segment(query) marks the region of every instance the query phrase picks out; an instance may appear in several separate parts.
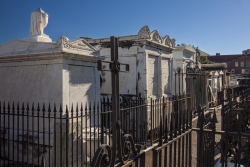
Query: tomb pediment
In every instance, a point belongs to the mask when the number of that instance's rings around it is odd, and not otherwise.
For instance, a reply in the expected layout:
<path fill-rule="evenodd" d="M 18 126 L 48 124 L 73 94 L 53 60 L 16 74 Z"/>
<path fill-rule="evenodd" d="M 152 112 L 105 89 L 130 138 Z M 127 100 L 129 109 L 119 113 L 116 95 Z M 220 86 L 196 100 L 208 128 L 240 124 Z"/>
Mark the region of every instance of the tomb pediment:
<path fill-rule="evenodd" d="M 142 27 L 138 33 L 138 38 L 141 39 L 150 39 L 150 31 L 148 26 L 143 26 L 145 27 Z"/>
<path fill-rule="evenodd" d="M 80 50 L 92 51 L 96 51 L 97 50 L 84 39 L 80 38 L 81 39 L 69 40 L 68 39 L 68 38 L 64 36 L 63 36 L 59 38 L 56 43 L 63 48 L 68 49 L 77 50 L 81 51 Z"/>
<path fill-rule="evenodd" d="M 162 39 L 157 30 L 155 30 L 149 35 L 151 36 L 151 40 L 158 43 L 162 44 Z"/>
<path fill-rule="evenodd" d="M 149 27 L 147 26 L 143 26 L 145 27 L 142 27 L 138 33 L 138 39 L 144 39 L 158 43 L 162 45 L 164 45 L 171 49 L 175 47 L 175 41 L 174 37 L 172 40 L 167 34 L 165 37 L 161 37 L 157 30 L 155 30 L 151 32 L 150 31 Z"/>

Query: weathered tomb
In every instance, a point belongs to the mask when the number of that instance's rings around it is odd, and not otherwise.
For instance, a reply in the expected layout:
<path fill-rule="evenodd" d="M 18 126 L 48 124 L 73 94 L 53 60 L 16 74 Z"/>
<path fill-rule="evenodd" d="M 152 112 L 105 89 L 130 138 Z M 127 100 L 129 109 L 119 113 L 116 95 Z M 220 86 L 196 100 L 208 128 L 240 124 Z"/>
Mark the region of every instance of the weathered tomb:
<path fill-rule="evenodd" d="M 144 25 L 136 35 L 121 36 L 119 37 L 118 60 L 122 63 L 129 64 L 129 72 L 123 72 L 119 74 L 120 83 L 120 92 L 121 100 L 128 101 L 136 96 L 138 96 L 148 100 L 147 105 L 149 106 L 151 103 L 150 99 L 157 99 L 163 97 L 170 97 L 172 94 L 171 90 L 172 84 L 172 55 L 175 45 L 175 39 L 171 39 L 169 36 L 161 37 L 157 30 L 150 32 L 149 27 Z M 162 109 L 161 108 L 162 104 L 152 112 L 149 107 L 146 107 L 147 111 L 143 110 L 138 114 L 142 115 L 140 119 L 149 121 L 145 130 L 152 131 L 153 129 L 156 133 L 159 123 Z M 85 38 L 91 45 L 98 49 L 100 56 L 104 56 L 106 61 L 110 61 L 110 38 L 103 38 L 97 39 Z M 112 92 L 111 82 L 111 76 L 110 72 L 101 71 L 101 95 L 106 96 L 110 96 Z M 138 120 L 138 116 L 131 116 L 125 126 L 132 128 L 133 121 Z M 103 69 L 108 69 L 110 68 L 108 64 L 103 64 Z M 121 113 L 121 120 L 126 120 L 125 115 Z M 169 112 L 170 105 L 165 108 L 165 113 Z M 125 70 L 123 65 L 120 70 Z M 139 134 L 140 129 L 138 131 Z"/>
<path fill-rule="evenodd" d="M 46 167 L 50 161 L 50 166 L 60 166 L 59 159 L 61 150 L 63 150 L 62 156 L 66 156 L 66 150 L 72 150 L 76 150 L 77 145 L 70 145 L 66 148 L 66 139 L 73 143 L 80 143 L 86 148 L 86 140 L 76 140 L 79 136 L 82 129 L 77 129 L 81 123 L 81 119 L 71 118 L 67 125 L 65 109 L 67 104 L 69 110 L 72 106 L 76 112 L 75 104 L 82 104 L 97 102 L 100 100 L 100 77 L 97 68 L 97 61 L 102 59 L 95 48 L 83 39 L 78 39 L 70 40 L 64 36 L 60 37 L 56 42 L 52 42 L 49 38 L 43 31 L 48 22 L 48 15 L 40 9 L 32 12 L 31 27 L 31 36 L 21 40 L 16 40 L 0 45 L 0 95 L 1 107 L 0 122 L 1 132 L 1 138 L 10 141 L 15 138 L 17 142 L 8 143 L 12 147 L 1 147 L 0 155 L 10 160 L 18 161 L 18 157 L 20 157 L 19 161 L 24 161 L 24 163 L 32 163 L 36 165 L 40 165 L 42 158 L 42 154 L 38 153 L 37 148 L 44 147 L 41 145 L 46 145 L 45 151 Z M 27 141 L 21 144 L 23 140 L 27 140 L 27 136 L 34 138 L 33 142 L 37 147 L 28 146 L 30 153 L 28 157 L 26 153 Z M 14 103 L 15 109 L 17 109 L 17 104 L 19 101 L 20 111 L 15 110 L 12 116 L 12 111 L 7 113 L 7 102 Z M 76 156 L 73 156 L 79 153 L 75 151 L 69 153 L 67 157 L 74 157 L 68 161 L 71 165 L 77 163 Z M 61 104 L 63 111 L 62 116 L 63 120 L 53 118 L 54 114 L 59 118 L 59 108 Z M 92 122 L 90 126 L 90 118 L 85 118 L 83 124 L 87 127 L 94 126 Z M 51 105 L 51 118 L 44 118 L 48 116 L 48 110 L 49 102 Z M 34 103 L 35 112 L 31 112 L 31 104 Z M 66 166 L 65 162 L 65 158 L 63 158 L 62 166 Z M 3 110 L 3 102 L 5 101 L 6 110 Z M 23 112 L 22 109 L 22 103 L 26 104 Z M 58 112 L 54 113 L 54 103 Z M 37 20 L 39 15 L 44 18 L 41 20 Z M 30 104 L 29 109 L 26 108 L 27 102 Z M 36 111 L 40 103 L 40 111 Z M 43 110 L 43 103 L 45 106 L 45 113 Z M 63 148 L 59 146 L 61 141 Z M 61 138 L 58 137 L 63 134 Z M 75 117 L 75 111 L 73 116 Z"/>
<path fill-rule="evenodd" d="M 64 35 L 55 42 L 44 42 L 36 41 L 16 40 L 0 45 L 0 76 L 1 80 L 0 87 L 0 101 L 28 102 L 37 104 L 38 103 L 53 104 L 55 103 L 59 108 L 60 104 L 64 107 L 67 105 L 70 107 L 72 103 L 90 102 L 99 101 L 100 97 L 100 92 L 99 73 L 97 70 L 97 60 L 101 59 L 96 53 L 96 49 L 83 39 L 68 40 Z"/>
<path fill-rule="evenodd" d="M 119 48 L 118 53 L 120 62 L 129 64 L 130 68 L 129 73 L 120 73 L 120 94 L 125 95 L 135 95 L 147 98 L 151 97 L 155 98 L 160 97 L 165 95 L 166 96 L 171 94 L 172 74 L 172 53 L 175 46 L 175 39 L 171 39 L 169 36 L 161 37 L 157 30 L 150 32 L 149 27 L 145 26 L 135 35 L 123 36 L 119 37 Z M 110 60 L 110 38 L 90 39 L 88 37 L 87 41 L 92 45 L 99 49 L 100 56 L 104 56 L 107 58 L 104 60 Z M 111 75 L 107 72 L 101 72 L 101 94 L 111 94 Z M 109 67 L 104 65 L 104 68 L 109 68 Z"/>

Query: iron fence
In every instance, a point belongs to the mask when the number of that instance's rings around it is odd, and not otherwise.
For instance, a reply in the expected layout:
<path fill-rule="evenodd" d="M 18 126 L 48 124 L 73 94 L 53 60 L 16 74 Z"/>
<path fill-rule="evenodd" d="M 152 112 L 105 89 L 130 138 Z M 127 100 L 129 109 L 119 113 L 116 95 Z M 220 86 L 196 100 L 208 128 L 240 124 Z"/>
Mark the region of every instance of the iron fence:
<path fill-rule="evenodd" d="M 186 81 L 187 93 L 190 93 L 191 97 L 192 97 L 191 102 L 191 108 L 194 110 L 196 110 L 198 106 L 199 105 L 206 106 L 206 98 L 207 86 L 206 81 L 207 83 L 207 78 L 206 71 L 202 70 L 197 66 L 194 68 L 187 68 L 186 71 Z"/>
<path fill-rule="evenodd" d="M 192 118 L 191 106 L 185 105 L 185 107 L 180 107 L 179 103 L 183 103 L 182 100 L 191 100 L 184 98 L 177 102 L 173 110 L 169 116 L 161 117 L 161 120 L 159 130 L 159 139 L 158 146 L 153 149 L 153 166 L 192 166 L 192 160 L 191 162 L 192 152 L 192 148 L 191 144 L 192 138 L 191 136 Z M 170 119 L 170 123 L 165 123 Z M 166 120 L 164 124 L 163 120 Z"/>
<path fill-rule="evenodd" d="M 167 98 L 153 99 L 146 100 L 138 97 L 125 98 L 121 96 L 120 100 L 121 134 L 130 134 L 133 138 L 135 144 L 140 146 L 141 150 L 152 146 L 158 143 L 156 147 L 151 148 L 153 152 L 153 164 L 156 166 L 192 166 L 192 129 L 198 132 L 197 148 L 198 154 L 197 162 L 199 166 L 209 166 L 213 164 L 214 153 L 214 149 L 220 149 L 222 157 L 221 163 L 224 163 L 228 157 L 228 150 L 236 157 L 234 162 L 249 163 L 247 159 L 249 154 L 246 149 L 250 146 L 243 144 L 242 139 L 249 139 L 249 125 L 250 115 L 249 108 L 250 104 L 249 99 L 250 93 L 250 89 L 246 89 L 240 93 L 233 91 L 235 93 L 223 100 L 222 107 L 222 131 L 215 130 L 217 120 L 215 112 L 204 115 L 204 109 L 200 106 L 196 112 L 193 110 L 191 94 L 180 95 Z M 71 109 L 61 107 L 40 105 L 20 104 L 0 103 L 0 128 L 1 132 L 0 141 L 0 162 L 5 166 L 90 166 L 96 151 L 103 143 L 112 147 L 112 101 L 109 96 L 103 96 L 100 103 L 93 103 L 88 105 L 76 104 L 75 106 L 71 105 Z M 138 164 L 145 165 L 145 151 L 135 156 L 130 156 L 130 149 L 127 149 L 126 165 L 134 163 Z M 198 115 L 198 128 L 192 128 L 192 120 L 194 113 Z M 217 143 L 214 139 L 214 135 L 221 135 L 221 141 Z"/>
<path fill-rule="evenodd" d="M 87 105 L 77 104 L 75 106 L 71 105 L 71 110 L 66 106 L 65 110 L 61 107 L 51 106 L 28 104 L 20 104 L 0 103 L 0 124 L 1 134 L 0 151 L 1 163 L 7 166 L 41 166 L 42 164 L 46 166 L 89 166 L 98 147 L 102 144 L 107 144 L 112 146 L 112 103 L 110 97 L 107 96 L 102 98 L 102 102 Z M 182 134 L 186 126 L 186 114 L 192 115 L 192 111 L 187 111 L 188 104 L 191 99 L 190 95 L 182 95 L 180 96 L 174 96 L 170 98 L 153 99 L 147 100 L 137 97 L 126 99 L 120 97 L 121 128 L 122 134 L 131 134 L 134 138 L 135 143 L 141 145 L 143 149 L 150 146 L 156 142 L 160 142 L 162 138 L 169 138 L 170 140 L 179 134 Z"/>

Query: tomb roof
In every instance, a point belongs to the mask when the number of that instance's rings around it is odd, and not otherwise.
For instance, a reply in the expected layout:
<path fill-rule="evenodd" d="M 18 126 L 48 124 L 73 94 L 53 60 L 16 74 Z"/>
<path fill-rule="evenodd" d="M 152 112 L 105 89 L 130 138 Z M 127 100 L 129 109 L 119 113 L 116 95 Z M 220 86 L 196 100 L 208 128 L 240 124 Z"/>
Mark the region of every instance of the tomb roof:
<path fill-rule="evenodd" d="M 22 40 L 16 40 L 8 42 L 4 44 L 0 45 L 0 60 L 5 59 L 13 57 L 26 57 L 33 58 L 37 57 L 33 55 L 40 55 L 44 57 L 48 56 L 48 59 L 52 55 L 63 53 L 70 55 L 75 57 L 84 59 L 85 58 L 89 58 L 102 59 L 96 51 L 97 50 L 84 39 L 80 39 L 68 40 L 68 38 L 64 36 L 62 36 L 55 42 L 41 42 Z"/>

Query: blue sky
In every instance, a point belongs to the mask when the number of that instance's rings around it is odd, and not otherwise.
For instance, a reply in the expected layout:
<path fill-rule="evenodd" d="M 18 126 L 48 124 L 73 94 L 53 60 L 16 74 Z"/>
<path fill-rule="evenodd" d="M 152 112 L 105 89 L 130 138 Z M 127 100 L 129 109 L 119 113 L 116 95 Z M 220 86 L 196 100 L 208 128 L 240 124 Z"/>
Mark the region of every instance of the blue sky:
<path fill-rule="evenodd" d="M 183 43 L 197 46 L 202 50 L 212 55 L 218 52 L 222 54 L 237 54 L 250 47 L 250 0 L 157 0 L 153 1 L 147 0 L 55 0 L 0 0 L 0 31 L 0 44 L 16 39 L 22 39 L 29 36 L 30 26 L 30 18 L 31 12 L 40 7 L 49 15 L 49 22 L 43 33 L 49 35 L 55 42 L 62 34 L 71 39 L 77 38 L 81 36 L 95 38 L 114 36 L 132 35 L 137 34 L 141 27 L 148 25 L 151 31 L 158 30 L 161 36 L 169 35 L 171 38 L 175 38 L 177 44 Z"/>

